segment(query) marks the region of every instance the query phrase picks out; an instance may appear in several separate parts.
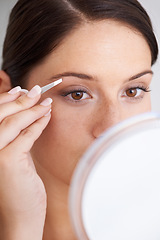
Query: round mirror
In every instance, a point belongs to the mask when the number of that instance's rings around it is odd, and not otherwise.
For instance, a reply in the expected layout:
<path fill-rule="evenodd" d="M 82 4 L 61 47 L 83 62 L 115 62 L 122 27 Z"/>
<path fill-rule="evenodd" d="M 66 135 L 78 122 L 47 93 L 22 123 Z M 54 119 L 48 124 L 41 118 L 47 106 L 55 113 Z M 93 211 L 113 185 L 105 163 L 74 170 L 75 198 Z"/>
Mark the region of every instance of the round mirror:
<path fill-rule="evenodd" d="M 127 120 L 119 124 L 108 130 L 98 139 L 94 143 L 85 154 L 78 164 L 73 177 L 70 192 L 70 210 L 72 222 L 76 233 L 79 240 L 131 240 L 160 240 L 160 115 L 152 113 L 147 113 Z"/>

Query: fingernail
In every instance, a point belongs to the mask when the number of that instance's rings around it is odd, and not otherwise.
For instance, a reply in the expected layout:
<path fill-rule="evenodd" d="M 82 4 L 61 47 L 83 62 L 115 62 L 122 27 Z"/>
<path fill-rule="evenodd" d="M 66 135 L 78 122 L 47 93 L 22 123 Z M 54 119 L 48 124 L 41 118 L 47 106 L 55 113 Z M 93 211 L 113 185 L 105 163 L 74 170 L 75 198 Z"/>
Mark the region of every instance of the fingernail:
<path fill-rule="evenodd" d="M 53 101 L 51 98 L 47 98 L 41 102 L 40 105 L 45 106 L 49 106 Z"/>
<path fill-rule="evenodd" d="M 21 89 L 20 92 L 27 94 L 28 92 L 28 90 L 26 89 Z"/>
<path fill-rule="evenodd" d="M 49 116 L 52 110 L 50 109 L 48 113 L 43 116 Z"/>
<path fill-rule="evenodd" d="M 18 93 L 19 91 L 20 93 L 21 88 L 22 87 L 18 86 L 14 88 L 9 91 L 8 93 L 13 95 L 14 94 Z"/>
<path fill-rule="evenodd" d="M 41 93 L 41 87 L 37 85 L 35 86 L 29 91 L 27 95 L 29 98 L 33 98 L 37 96 Z"/>

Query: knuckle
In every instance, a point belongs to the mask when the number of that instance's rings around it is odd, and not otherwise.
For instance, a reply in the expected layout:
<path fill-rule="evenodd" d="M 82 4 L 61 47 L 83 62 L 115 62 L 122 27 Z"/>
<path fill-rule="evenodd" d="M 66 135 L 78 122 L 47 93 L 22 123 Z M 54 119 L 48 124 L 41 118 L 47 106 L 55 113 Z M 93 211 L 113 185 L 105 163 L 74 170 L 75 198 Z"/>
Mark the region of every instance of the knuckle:
<path fill-rule="evenodd" d="M 44 110 L 46 109 L 41 109 L 41 107 L 37 106 L 33 106 L 35 107 L 30 108 L 30 112 L 33 118 L 33 119 L 37 120 L 41 118 L 44 114 Z"/>
<path fill-rule="evenodd" d="M 8 126 L 16 126 L 16 122 L 17 122 L 15 118 L 12 116 L 13 117 L 10 116 L 6 118 L 2 121 L 2 123 L 3 127 L 8 128 L 10 127 Z"/>
<path fill-rule="evenodd" d="M 31 110 L 32 114 L 37 115 L 40 111 L 40 109 L 36 106 L 34 107 L 33 107 L 29 110 Z"/>
<path fill-rule="evenodd" d="M 33 132 L 28 128 L 25 129 L 21 131 L 21 136 L 27 137 L 28 138 L 32 138 L 33 136 Z"/>
<path fill-rule="evenodd" d="M 22 98 L 21 97 L 17 99 L 15 100 L 17 101 L 15 101 L 17 105 L 21 107 L 21 108 L 26 106 L 25 105 L 25 104 Z"/>

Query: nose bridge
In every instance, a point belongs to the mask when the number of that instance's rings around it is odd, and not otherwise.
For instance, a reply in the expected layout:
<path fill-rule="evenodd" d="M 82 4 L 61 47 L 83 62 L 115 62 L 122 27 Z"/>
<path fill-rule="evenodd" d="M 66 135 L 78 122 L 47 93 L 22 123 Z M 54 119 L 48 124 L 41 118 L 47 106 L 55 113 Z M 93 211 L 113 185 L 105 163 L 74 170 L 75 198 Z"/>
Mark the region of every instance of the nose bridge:
<path fill-rule="evenodd" d="M 96 115 L 97 121 L 95 123 L 93 130 L 93 134 L 95 138 L 99 137 L 103 132 L 117 123 L 121 121 L 121 118 L 120 107 L 118 107 L 118 105 L 112 103 L 108 104 L 104 104 L 104 102 L 99 108 Z"/>

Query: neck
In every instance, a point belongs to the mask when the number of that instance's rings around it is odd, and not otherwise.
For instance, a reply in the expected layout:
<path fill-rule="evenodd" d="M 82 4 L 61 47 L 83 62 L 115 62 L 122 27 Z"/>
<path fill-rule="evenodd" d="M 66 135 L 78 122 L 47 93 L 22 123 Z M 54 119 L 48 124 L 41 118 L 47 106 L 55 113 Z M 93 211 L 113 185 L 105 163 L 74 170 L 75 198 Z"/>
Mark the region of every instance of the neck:
<path fill-rule="evenodd" d="M 76 240 L 76 238 L 73 232 L 71 224 L 70 219 L 68 208 L 68 198 L 69 186 L 47 172 L 39 166 L 37 167 L 36 165 L 38 173 L 43 181 L 47 194 L 47 208 L 46 219 L 45 223 L 43 240 L 47 240 L 51 239 L 56 240 L 63 240 L 61 239 L 70 240 Z"/>

